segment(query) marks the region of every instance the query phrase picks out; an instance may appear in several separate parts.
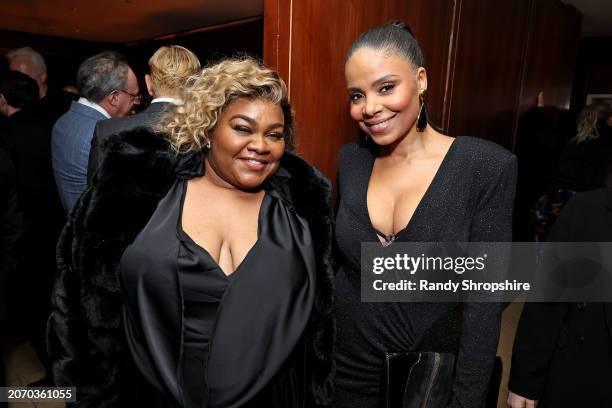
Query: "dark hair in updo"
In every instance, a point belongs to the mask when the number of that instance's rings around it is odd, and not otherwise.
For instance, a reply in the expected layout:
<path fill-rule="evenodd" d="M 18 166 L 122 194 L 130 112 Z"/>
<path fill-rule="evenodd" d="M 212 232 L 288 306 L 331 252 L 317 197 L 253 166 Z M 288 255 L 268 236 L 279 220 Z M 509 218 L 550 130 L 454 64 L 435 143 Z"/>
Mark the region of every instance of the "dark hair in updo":
<path fill-rule="evenodd" d="M 425 65 L 424 58 L 421 49 L 410 28 L 402 22 L 397 20 L 384 25 L 373 28 L 361 34 L 353 43 L 346 57 L 346 62 L 358 50 L 362 48 L 370 48 L 376 50 L 388 51 L 398 55 L 407 59 L 412 63 L 415 68 L 421 67 Z"/>

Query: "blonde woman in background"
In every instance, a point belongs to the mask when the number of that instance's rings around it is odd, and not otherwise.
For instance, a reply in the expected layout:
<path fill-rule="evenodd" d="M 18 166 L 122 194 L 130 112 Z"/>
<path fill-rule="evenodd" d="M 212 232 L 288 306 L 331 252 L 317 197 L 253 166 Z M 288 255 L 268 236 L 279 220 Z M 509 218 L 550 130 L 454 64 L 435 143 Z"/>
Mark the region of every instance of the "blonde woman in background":
<path fill-rule="evenodd" d="M 51 319 L 51 348 L 55 350 L 57 384 L 77 386 L 77 406 L 131 406 L 162 407 L 316 407 L 329 405 L 331 397 L 333 322 L 331 316 L 333 277 L 330 260 L 331 236 L 330 183 L 316 170 L 293 152 L 293 118 L 285 84 L 276 73 L 250 59 L 222 61 L 191 77 L 183 89 L 183 104 L 164 117 L 158 129 L 169 134 L 169 143 L 140 128 L 107 140 L 108 153 L 91 189 L 81 198 L 62 237 L 59 250 L 60 277 L 56 287 L 56 310 Z M 124 330 L 118 328 L 122 308 Z"/>
<path fill-rule="evenodd" d="M 199 72 L 201 67 L 198 57 L 185 47 L 174 45 L 160 47 L 148 61 L 149 73 L 145 75 L 145 82 L 148 94 L 153 98 L 149 106 L 141 112 L 134 115 L 100 121 L 96 125 L 92 142 L 88 166 L 88 182 L 90 183 L 95 171 L 99 167 L 103 160 L 105 141 L 112 135 L 138 127 L 149 127 L 159 120 L 160 114 L 182 103 L 182 87 L 188 77 Z M 136 100 L 140 102 L 140 95 L 128 95 Z"/>
<path fill-rule="evenodd" d="M 607 103 L 595 103 L 584 108 L 579 115 L 577 121 L 577 132 L 564 149 L 561 155 L 558 169 L 557 188 L 576 192 L 580 192 L 599 188 L 604 186 L 607 163 L 612 161 L 612 110 Z"/>

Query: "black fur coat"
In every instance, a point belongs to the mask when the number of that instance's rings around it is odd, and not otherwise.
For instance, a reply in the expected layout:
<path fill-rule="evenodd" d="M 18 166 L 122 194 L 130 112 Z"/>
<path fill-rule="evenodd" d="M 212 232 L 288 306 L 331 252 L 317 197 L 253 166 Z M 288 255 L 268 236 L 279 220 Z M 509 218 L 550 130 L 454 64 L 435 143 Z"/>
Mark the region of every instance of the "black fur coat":
<path fill-rule="evenodd" d="M 54 378 L 58 386 L 77 386 L 77 403 L 73 406 L 102 408 L 123 406 L 125 381 L 122 365 L 128 355 L 122 321 L 123 300 L 118 277 L 119 260 L 123 252 L 147 222 L 157 206 L 175 180 L 175 166 L 180 159 L 169 149 L 166 141 L 144 129 L 140 128 L 110 137 L 105 143 L 106 156 L 90 187 L 84 192 L 71 212 L 60 237 L 57 253 L 58 271 L 53 296 L 53 309 L 48 326 L 48 350 L 52 361 Z M 280 164 L 293 175 L 288 183 L 296 211 L 308 220 L 314 240 L 317 260 L 317 283 L 315 303 L 307 330 L 307 352 L 311 371 L 307 380 L 310 384 L 313 406 L 329 406 L 332 395 L 334 325 L 332 315 L 333 289 L 333 271 L 331 263 L 332 225 L 330 184 L 317 170 L 295 154 L 287 151 Z"/>

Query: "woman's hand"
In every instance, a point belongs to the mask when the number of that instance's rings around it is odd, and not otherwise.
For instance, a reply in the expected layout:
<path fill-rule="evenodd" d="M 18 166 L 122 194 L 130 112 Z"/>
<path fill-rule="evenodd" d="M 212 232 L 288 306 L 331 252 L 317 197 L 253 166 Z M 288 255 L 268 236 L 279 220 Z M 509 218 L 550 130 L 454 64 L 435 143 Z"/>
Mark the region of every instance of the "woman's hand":
<path fill-rule="evenodd" d="M 535 408 L 536 404 L 536 401 L 527 399 L 510 391 L 509 392 L 507 402 L 508 406 L 512 408 Z"/>

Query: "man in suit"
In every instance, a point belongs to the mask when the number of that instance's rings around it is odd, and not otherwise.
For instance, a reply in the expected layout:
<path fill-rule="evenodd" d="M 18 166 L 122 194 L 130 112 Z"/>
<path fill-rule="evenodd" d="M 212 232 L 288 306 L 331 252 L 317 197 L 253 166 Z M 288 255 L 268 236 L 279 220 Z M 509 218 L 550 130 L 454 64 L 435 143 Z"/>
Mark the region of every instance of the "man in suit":
<path fill-rule="evenodd" d="M 577 303 L 526 303 L 518 327 L 514 345 L 509 385 L 508 405 L 513 408 L 533 408 L 538 400 L 538 408 L 593 407 L 612 407 L 612 303 L 581 302 Z M 567 203 L 554 226 L 548 240 L 558 242 L 612 242 L 612 186 L 601 189 L 579 193 Z M 570 271 L 578 274 L 586 271 Z"/>
<path fill-rule="evenodd" d="M 47 67 L 44 59 L 42 55 L 30 47 L 22 47 L 10 51 L 6 54 L 9 70 L 20 72 L 35 80 L 38 85 L 39 103 L 36 107 L 39 119 L 48 125 L 50 131 L 56 120 L 68 110 L 72 99 L 70 94 L 61 90 L 50 89 L 47 84 Z"/>
<path fill-rule="evenodd" d="M 68 112 L 58 119 L 53 128 L 52 135 L 52 160 L 54 175 L 64 210 L 68 213 L 87 186 L 87 167 L 92 138 L 95 126 L 98 121 L 113 117 L 122 117 L 129 113 L 134 105 L 139 103 L 139 90 L 137 78 L 125 59 L 117 52 L 106 51 L 88 58 L 80 65 L 77 75 L 77 84 L 82 96 L 78 101 L 72 103 Z"/>
<path fill-rule="evenodd" d="M 148 93 L 153 98 L 150 105 L 140 113 L 122 118 L 114 118 L 100 121 L 96 124 L 90 153 L 88 169 L 88 183 L 92 182 L 95 172 L 102 163 L 104 156 L 104 142 L 112 135 L 138 127 L 149 127 L 154 125 L 163 113 L 182 103 L 181 96 L 181 88 L 187 78 L 200 70 L 200 63 L 196 55 L 182 46 L 170 45 L 159 48 L 148 61 L 149 73 L 145 75 L 145 81 Z"/>
<path fill-rule="evenodd" d="M 0 112 L 8 118 L 0 132 L 0 144 L 7 150 L 17 170 L 19 196 L 27 216 L 30 221 L 38 217 L 43 224 L 47 226 L 51 214 L 49 212 L 52 201 L 56 201 L 59 208 L 59 202 L 51 168 L 50 136 L 48 127 L 39 120 L 36 109 L 31 109 L 38 100 L 38 87 L 35 81 L 26 75 L 15 71 L 8 71 L 0 76 Z M 47 207 L 44 215 L 40 214 L 40 202 L 45 202 Z M 43 234 L 41 229 L 36 235 Z M 63 226 L 63 214 L 60 213 Z M 57 234 L 53 240 L 57 240 Z"/>

